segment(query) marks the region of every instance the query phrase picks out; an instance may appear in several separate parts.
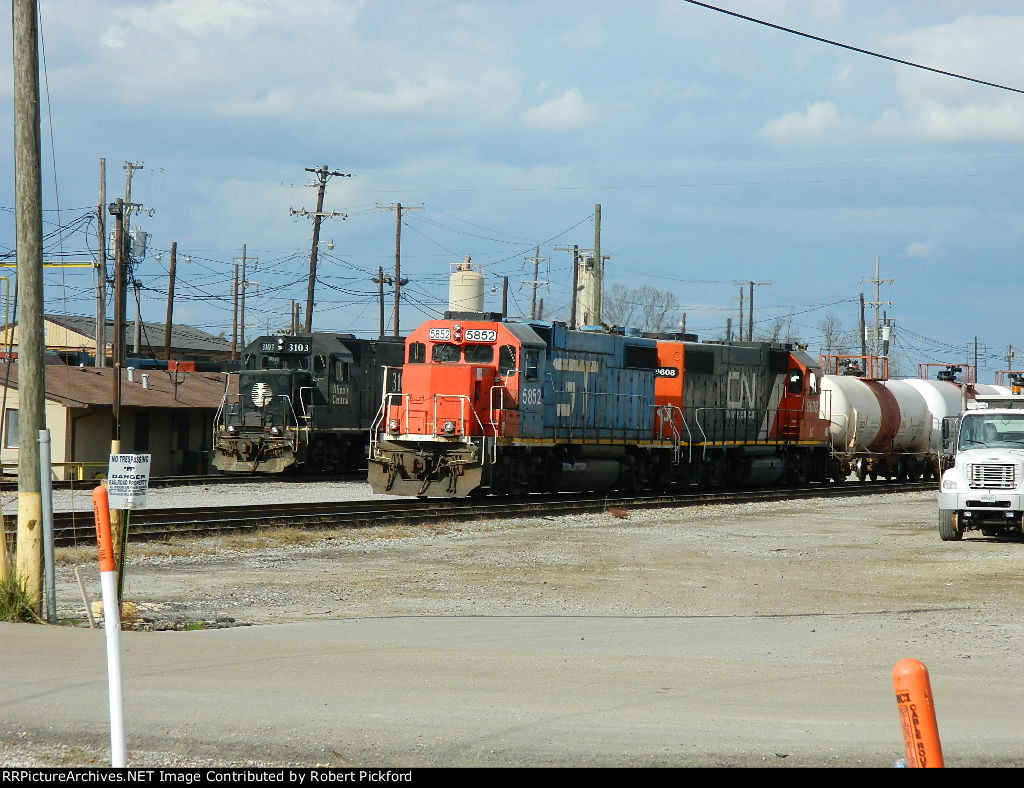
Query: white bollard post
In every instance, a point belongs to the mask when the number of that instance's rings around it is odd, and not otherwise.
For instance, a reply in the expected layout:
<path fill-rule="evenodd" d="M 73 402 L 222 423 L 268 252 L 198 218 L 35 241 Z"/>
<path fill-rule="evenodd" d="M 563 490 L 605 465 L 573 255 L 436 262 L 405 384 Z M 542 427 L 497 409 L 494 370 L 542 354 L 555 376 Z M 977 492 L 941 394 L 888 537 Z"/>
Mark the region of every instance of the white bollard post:
<path fill-rule="evenodd" d="M 108 495 L 105 487 L 97 486 L 92 493 L 97 539 L 107 652 L 111 748 L 111 765 L 114 769 L 127 767 L 123 717 L 123 694 L 121 670 L 120 635 L 120 607 L 117 590 L 117 580 L 110 524 Z"/>

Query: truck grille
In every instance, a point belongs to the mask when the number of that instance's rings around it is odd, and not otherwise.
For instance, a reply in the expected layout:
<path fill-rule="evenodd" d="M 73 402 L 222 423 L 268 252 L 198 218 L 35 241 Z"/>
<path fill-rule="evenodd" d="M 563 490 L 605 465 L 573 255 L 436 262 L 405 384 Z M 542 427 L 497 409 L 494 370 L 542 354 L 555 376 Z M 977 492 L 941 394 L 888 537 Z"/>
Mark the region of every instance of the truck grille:
<path fill-rule="evenodd" d="M 1003 464 L 971 464 L 970 469 L 969 487 L 973 488 L 1004 489 L 1011 489 L 1016 487 L 1016 464 Z"/>

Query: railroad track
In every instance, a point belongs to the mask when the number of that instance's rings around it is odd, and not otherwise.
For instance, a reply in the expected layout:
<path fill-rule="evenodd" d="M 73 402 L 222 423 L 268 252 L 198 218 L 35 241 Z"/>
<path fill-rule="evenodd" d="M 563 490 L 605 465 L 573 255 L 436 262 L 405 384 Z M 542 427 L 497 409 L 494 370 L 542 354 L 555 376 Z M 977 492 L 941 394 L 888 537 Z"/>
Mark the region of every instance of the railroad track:
<path fill-rule="evenodd" d="M 307 529 L 352 528 L 386 524 L 416 525 L 441 520 L 480 520 L 544 515 L 549 516 L 600 512 L 613 508 L 625 510 L 682 507 L 712 504 L 794 500 L 804 498 L 861 496 L 896 492 L 935 491 L 933 482 L 893 483 L 879 481 L 865 484 L 815 485 L 800 488 L 729 491 L 706 491 L 666 495 L 630 496 L 582 494 L 574 495 L 532 495 L 520 500 L 482 499 L 383 499 L 339 502 L 137 510 L 130 513 L 128 542 L 136 542 L 207 536 L 230 532 L 252 532 L 273 527 L 291 527 Z M 95 527 L 91 511 L 54 513 L 54 542 L 57 547 L 95 544 Z M 13 529 L 13 522 L 8 522 L 8 531 Z"/>
<path fill-rule="evenodd" d="M 313 475 L 269 474 L 222 474 L 154 477 L 149 480 L 149 488 L 199 485 L 226 485 L 252 483 L 307 483 L 311 481 L 365 481 L 367 476 L 366 468 L 351 472 Z M 99 483 L 95 478 L 81 480 L 51 480 L 52 489 L 91 489 Z M 16 491 L 18 487 L 17 476 L 0 477 L 0 491 Z"/>

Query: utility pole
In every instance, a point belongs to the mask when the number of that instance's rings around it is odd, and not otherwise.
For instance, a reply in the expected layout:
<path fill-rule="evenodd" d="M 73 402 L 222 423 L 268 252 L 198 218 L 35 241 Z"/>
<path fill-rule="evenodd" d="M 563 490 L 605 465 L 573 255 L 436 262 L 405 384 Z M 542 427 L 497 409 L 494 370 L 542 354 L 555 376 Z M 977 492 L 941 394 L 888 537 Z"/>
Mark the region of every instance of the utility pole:
<path fill-rule="evenodd" d="M 773 282 L 760 282 L 748 281 L 746 282 L 734 282 L 734 284 L 748 286 L 749 294 L 749 300 L 747 308 L 747 341 L 753 341 L 754 292 L 754 286 L 760 286 L 771 285 Z M 740 315 L 741 339 L 742 341 L 742 314 L 743 310 L 742 293 L 741 289 Z"/>
<path fill-rule="evenodd" d="M 524 258 L 524 260 L 533 263 L 533 279 L 523 284 L 528 284 L 532 287 L 530 317 L 532 319 L 538 319 L 537 310 L 537 289 L 542 284 L 549 284 L 546 281 L 542 282 L 538 280 L 539 270 L 539 264 L 544 261 L 550 260 L 550 257 L 539 257 L 539 246 L 535 248 L 535 253 L 533 257 Z"/>
<path fill-rule="evenodd" d="M 94 367 L 106 367 L 106 290 L 107 278 L 106 255 L 106 173 L 105 158 L 99 158 L 99 190 L 97 210 L 97 242 L 96 297 L 95 350 Z"/>
<path fill-rule="evenodd" d="M 875 264 L 875 277 L 872 279 L 861 279 L 861 283 L 868 282 L 873 282 L 875 289 L 875 300 L 867 303 L 873 306 L 874 317 L 873 324 L 872 355 L 876 356 L 880 355 L 880 349 L 879 345 L 880 337 L 880 332 L 879 309 L 882 305 L 891 305 L 892 301 L 880 301 L 880 288 L 882 283 L 891 283 L 895 281 L 894 279 L 880 279 L 880 259 L 876 257 Z"/>
<path fill-rule="evenodd" d="M 579 285 L 579 263 L 580 251 L 577 244 L 570 248 L 566 247 L 556 247 L 555 251 L 568 251 L 572 253 L 572 286 L 569 321 L 568 327 L 574 330 L 577 326 L 576 319 Z"/>
<path fill-rule="evenodd" d="M 42 499 L 38 435 L 46 427 L 44 406 L 42 240 L 41 155 L 39 102 L 38 11 L 36 0 L 14 0 L 12 8 L 14 107 L 14 141 L 17 271 L 21 310 L 19 346 L 19 403 L 18 499 L 16 579 L 22 584 L 33 612 L 40 616 L 42 609 Z"/>
<path fill-rule="evenodd" d="M 132 282 L 136 309 L 133 336 L 133 351 L 137 359 L 140 355 L 141 349 L 141 338 L 142 334 L 141 327 L 141 299 L 140 295 L 141 283 L 138 279 L 133 279 Z"/>
<path fill-rule="evenodd" d="M 601 204 L 594 204 L 594 221 L 595 229 L 593 257 L 594 261 L 593 280 L 593 324 L 600 325 L 602 316 L 603 286 L 603 277 L 604 259 L 601 252 Z"/>
<path fill-rule="evenodd" d="M 123 365 L 125 332 L 124 320 L 125 304 L 125 268 L 124 219 L 126 211 L 123 200 L 119 198 L 108 206 L 108 211 L 115 217 L 114 264 L 114 335 L 112 339 L 112 366 L 113 370 L 112 413 L 112 444 L 111 453 L 120 453 L 121 370 Z"/>
<path fill-rule="evenodd" d="M 240 293 L 238 297 L 239 305 L 239 343 L 240 349 L 243 353 L 246 346 L 245 333 L 245 300 L 246 290 L 248 286 L 258 284 L 257 282 L 247 280 L 246 270 L 248 261 L 253 261 L 254 265 L 259 263 L 259 258 L 247 258 L 247 246 L 243 244 L 241 258 L 233 258 L 241 263 L 241 278 L 238 283 Z"/>
<path fill-rule="evenodd" d="M 420 210 L 425 206 L 402 206 L 399 202 L 391 206 L 377 206 L 377 208 L 385 210 L 394 210 L 396 214 L 395 243 L 395 260 L 393 280 L 394 288 L 393 317 L 393 336 L 400 336 L 400 300 L 401 287 L 410 281 L 401 277 L 401 219 L 403 210 Z"/>
<path fill-rule="evenodd" d="M 231 361 L 237 360 L 238 356 L 238 345 L 237 341 L 238 333 L 238 308 L 239 278 L 239 267 L 238 263 L 234 263 L 233 269 L 232 286 L 232 323 L 231 346 Z"/>
<path fill-rule="evenodd" d="M 384 307 L 384 284 L 392 285 L 394 280 L 390 275 L 385 275 L 381 266 L 378 270 L 378 276 L 370 280 L 378 285 L 379 313 L 379 338 L 383 340 L 385 328 Z"/>
<path fill-rule="evenodd" d="M 169 276 L 168 295 L 165 328 L 164 357 L 169 363 L 171 354 L 171 338 L 173 326 L 172 321 L 174 292 L 176 268 L 176 262 L 177 242 L 172 242 L 170 249 Z"/>
<path fill-rule="evenodd" d="M 739 305 L 738 328 L 738 341 L 743 341 L 744 313 L 744 291 L 742 286 L 739 291 Z"/>
<path fill-rule="evenodd" d="M 503 276 L 502 293 L 502 305 L 501 314 L 503 319 L 507 318 L 508 310 L 508 276 Z"/>
<path fill-rule="evenodd" d="M 861 356 L 867 356 L 867 350 L 866 346 L 867 332 L 865 317 L 865 304 L 864 293 L 859 293 L 859 321 L 861 352 Z"/>
<path fill-rule="evenodd" d="M 580 325 L 598 325 L 601 321 L 603 286 L 603 270 L 605 257 L 601 255 L 600 244 L 601 220 L 601 207 L 598 203 L 595 207 L 594 221 L 595 225 L 595 241 L 591 256 L 583 256 L 578 277 L 578 289 L 577 310 L 579 314 L 574 316 L 574 322 Z M 577 255 L 576 260 L 582 259 Z"/>
<path fill-rule="evenodd" d="M 312 322 L 320 226 L 323 217 L 340 217 L 345 220 L 348 215 L 340 212 L 323 212 L 323 206 L 327 181 L 332 177 L 350 177 L 352 175 L 330 170 L 325 164 L 318 168 L 305 168 L 305 171 L 315 174 L 318 180 L 318 186 L 316 210 L 311 213 L 304 209 L 297 211 L 290 209 L 290 215 L 313 216 L 313 233 L 310 257 L 310 265 L 307 289 L 307 298 L 304 331 L 307 335 L 312 333 Z"/>

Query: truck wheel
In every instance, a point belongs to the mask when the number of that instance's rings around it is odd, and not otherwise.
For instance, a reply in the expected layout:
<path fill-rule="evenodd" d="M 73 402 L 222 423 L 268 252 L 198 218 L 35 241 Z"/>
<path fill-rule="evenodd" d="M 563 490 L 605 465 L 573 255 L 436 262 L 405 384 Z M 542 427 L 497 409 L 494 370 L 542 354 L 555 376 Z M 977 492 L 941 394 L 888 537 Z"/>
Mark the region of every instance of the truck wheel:
<path fill-rule="evenodd" d="M 939 509 L 938 528 L 941 540 L 944 541 L 958 541 L 962 539 L 963 535 L 963 530 L 960 525 L 959 516 L 957 510 L 949 510 Z"/>

